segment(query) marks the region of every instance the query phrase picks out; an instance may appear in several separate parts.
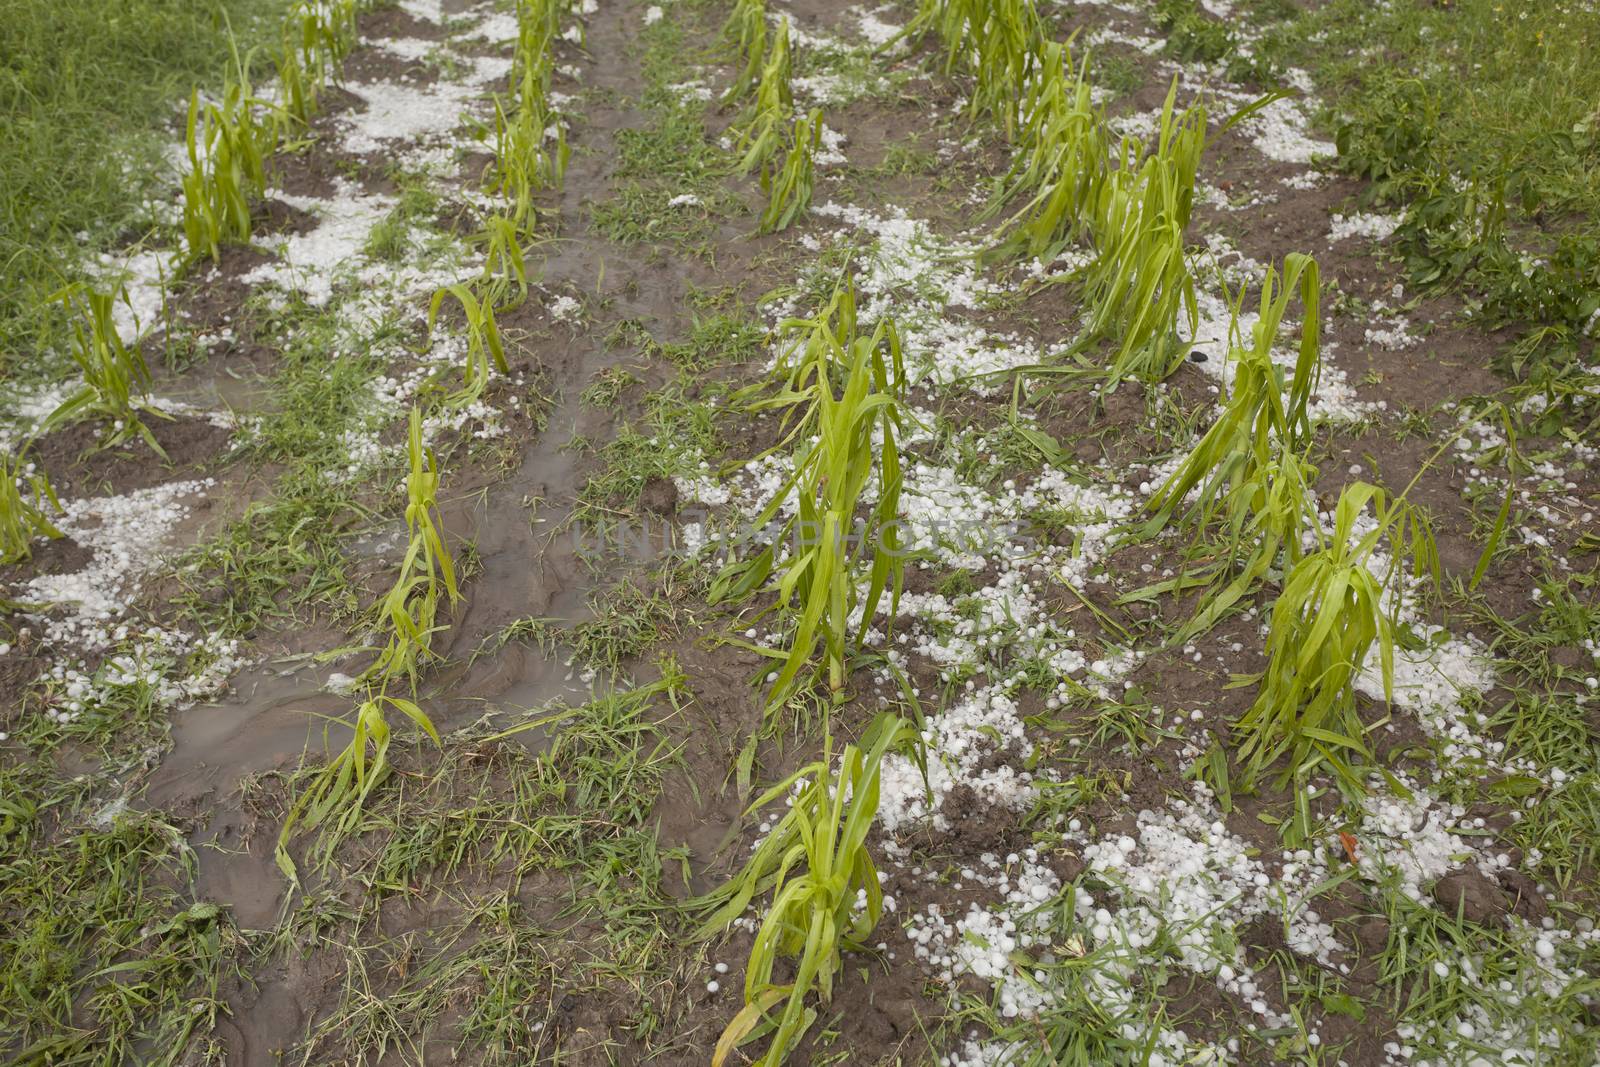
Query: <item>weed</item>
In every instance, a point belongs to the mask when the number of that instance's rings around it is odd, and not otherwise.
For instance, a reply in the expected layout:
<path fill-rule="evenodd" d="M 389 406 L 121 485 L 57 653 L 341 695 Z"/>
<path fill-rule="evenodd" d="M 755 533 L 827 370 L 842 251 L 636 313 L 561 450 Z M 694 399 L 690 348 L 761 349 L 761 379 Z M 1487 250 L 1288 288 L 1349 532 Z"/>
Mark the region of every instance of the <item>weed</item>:
<path fill-rule="evenodd" d="M 182 832 L 151 814 L 130 810 L 102 829 L 81 828 L 79 815 L 68 829 L 46 831 L 46 812 L 22 799 L 39 791 L 9 769 L 0 773 L 4 810 L 0 823 L 0 961 L 0 1020 L 8 1050 L 20 1063 L 101 1064 L 137 1060 L 170 1065 L 197 1054 L 225 1008 L 219 986 L 242 950 L 241 940 L 222 908 L 174 887 L 192 877 L 194 858 Z"/>

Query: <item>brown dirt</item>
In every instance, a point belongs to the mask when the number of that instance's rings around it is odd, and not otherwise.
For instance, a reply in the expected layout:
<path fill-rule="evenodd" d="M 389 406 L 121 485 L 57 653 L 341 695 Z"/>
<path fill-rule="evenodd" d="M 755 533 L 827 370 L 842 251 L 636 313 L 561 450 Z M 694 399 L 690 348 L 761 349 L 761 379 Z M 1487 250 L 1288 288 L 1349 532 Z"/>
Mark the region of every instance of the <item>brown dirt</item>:
<path fill-rule="evenodd" d="M 231 434 L 204 419 L 181 415 L 166 419 L 146 414 L 144 421 L 169 459 L 164 461 L 140 436 L 114 448 L 99 448 L 104 427 L 98 421 L 82 421 L 46 434 L 35 442 L 33 455 L 61 497 L 115 495 L 189 477 L 212 466 L 225 450 Z"/>

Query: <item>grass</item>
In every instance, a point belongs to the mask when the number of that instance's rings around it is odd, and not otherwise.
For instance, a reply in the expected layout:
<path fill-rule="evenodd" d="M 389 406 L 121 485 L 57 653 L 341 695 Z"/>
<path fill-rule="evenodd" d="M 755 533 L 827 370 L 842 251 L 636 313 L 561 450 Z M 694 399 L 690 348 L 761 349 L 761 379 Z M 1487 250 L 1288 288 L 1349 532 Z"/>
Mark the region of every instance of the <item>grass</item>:
<path fill-rule="evenodd" d="M 723 184 L 728 168 L 728 155 L 707 137 L 704 103 L 673 88 L 690 76 L 683 61 L 697 15 L 693 7 L 684 7 L 685 19 L 663 19 L 646 27 L 641 37 L 645 89 L 637 101 L 647 114 L 645 124 L 616 131 L 613 196 L 590 207 L 591 218 L 601 233 L 610 240 L 627 243 L 687 243 L 702 240 L 715 231 L 719 214 L 737 202 Z"/>
<path fill-rule="evenodd" d="M 189 886 L 195 860 L 179 830 L 152 815 L 129 810 L 102 827 L 79 826 L 63 833 L 50 833 L 52 814 L 28 798 L 40 796 L 39 783 L 23 780 L 24 771 L 0 768 L 0 844 L 0 961 L 0 1047 L 18 1062 L 87 1065 L 139 1060 L 168 1065 L 205 1051 L 214 1022 L 226 1011 L 220 983 L 242 955 L 240 938 L 222 908 L 195 898 Z M 71 807 L 65 797 L 49 803 Z"/>
<path fill-rule="evenodd" d="M 284 0 L 128 0 L 113 11 L 92 0 L 15 0 L 0 23 L 0 55 L 6 57 L 6 76 L 0 79 L 0 110 L 8 119 L 0 128 L 0 262 L 5 263 L 9 280 L 0 295 L 0 347 L 9 352 L 30 350 L 34 339 L 53 336 L 64 323 L 47 299 L 77 273 L 87 250 L 109 247 L 117 236 L 151 229 L 144 197 L 165 184 L 156 177 L 174 100 L 185 99 L 196 83 L 215 93 L 224 79 L 219 57 L 229 54 L 230 27 L 245 51 L 277 37 Z"/>
<path fill-rule="evenodd" d="M 1600 129 L 1594 113 L 1600 78 L 1588 56 L 1600 31 L 1600 11 L 1584 3 L 1560 2 L 1531 6 L 1467 0 L 1442 6 L 1408 2 L 1378 9 L 1354 0 L 1339 0 L 1297 19 L 1270 37 L 1267 47 L 1311 71 L 1328 99 L 1342 166 L 1371 181 L 1368 198 L 1407 209 L 1407 217 L 1396 237 L 1415 285 L 1460 285 L 1488 322 L 1518 325 L 1523 343 L 1504 352 L 1503 368 L 1514 372 L 1545 362 L 1565 364 L 1586 347 L 1581 329 L 1600 304 L 1591 281 L 1600 257 L 1600 192 L 1592 178 L 1592 154 Z M 1370 61 L 1374 48 L 1382 48 L 1384 62 Z"/>
<path fill-rule="evenodd" d="M 331 1011 L 307 1028 L 304 1049 L 311 1056 L 419 1057 L 421 1048 L 446 1040 L 459 1056 L 500 1065 L 559 1057 L 614 1040 L 607 1035 L 569 1036 L 559 1024 L 558 1006 L 566 997 L 601 997 L 630 1011 L 617 1030 L 662 1044 L 690 1043 L 694 1038 L 662 1031 L 661 1015 L 686 977 L 669 969 L 684 942 L 682 921 L 665 887 L 674 852 L 659 845 L 653 815 L 668 773 L 681 764 L 669 733 L 693 704 L 684 673 L 667 658 L 652 682 L 610 690 L 582 704 L 534 713 L 502 731 L 475 727 L 454 739 L 440 765 L 392 775 L 382 804 L 368 807 L 335 857 L 338 894 L 308 893 L 281 933 L 286 950 L 335 952 L 348 967 L 343 993 Z M 442 894 L 427 936 L 389 936 L 381 927 L 390 902 L 405 907 L 409 885 L 434 885 Z M 540 738 L 536 753 L 516 741 L 518 734 Z"/>

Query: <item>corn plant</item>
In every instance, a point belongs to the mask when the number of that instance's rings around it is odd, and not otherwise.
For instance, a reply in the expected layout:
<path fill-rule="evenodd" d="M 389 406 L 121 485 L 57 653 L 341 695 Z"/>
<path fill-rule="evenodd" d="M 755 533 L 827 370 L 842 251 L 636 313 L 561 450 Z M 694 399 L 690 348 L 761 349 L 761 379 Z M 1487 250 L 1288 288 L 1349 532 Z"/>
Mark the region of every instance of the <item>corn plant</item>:
<path fill-rule="evenodd" d="M 1140 532 L 1149 537 L 1166 527 L 1189 498 L 1183 521 L 1200 539 L 1217 522 L 1224 529 L 1221 545 L 1206 545 L 1206 553 L 1218 562 L 1198 577 L 1189 575 L 1139 591 L 1138 596 L 1221 582 L 1175 639 L 1181 643 L 1210 627 L 1261 581 L 1283 556 L 1289 566 L 1299 560 L 1303 535 L 1314 520 L 1309 511 L 1316 471 L 1305 457 L 1312 440 L 1308 406 L 1320 374 L 1320 308 L 1318 267 L 1312 258 L 1291 253 L 1285 260 L 1281 289 L 1276 272 L 1269 267 L 1262 284 L 1259 315 L 1248 346 L 1240 342 L 1237 323 L 1242 291 L 1233 301 L 1228 346 L 1236 369 L 1222 412 L 1180 466 L 1152 496 L 1146 508 L 1153 513 Z M 1274 363 L 1271 353 L 1289 303 L 1297 288 L 1303 311 L 1298 358 L 1286 384 L 1284 370 Z"/>
<path fill-rule="evenodd" d="M 777 605 L 793 604 L 798 614 L 792 644 L 787 654 L 771 653 L 783 662 L 768 695 L 768 708 L 781 704 L 820 643 L 824 648 L 831 693 L 843 689 L 850 646 L 850 620 L 856 609 L 862 612 L 857 644 L 865 637 L 885 589 L 891 591 L 890 619 L 896 612 L 903 581 L 903 559 L 899 541 L 898 508 L 902 479 L 896 435 L 900 431 L 904 370 L 897 333 L 889 322 L 880 323 L 870 337 L 855 332 L 854 300 L 848 290 L 841 290 L 821 314 L 809 322 L 805 346 L 779 371 L 788 378 L 775 397 L 749 404 L 755 410 L 783 409 L 790 429 L 785 441 L 795 441 L 794 471 L 753 524 L 757 528 L 773 526 L 792 499 L 794 506 L 776 538 L 748 560 L 730 562 L 712 583 L 711 600 L 744 600 L 779 570 Z M 872 557 L 867 593 L 859 597 L 854 574 Z M 792 541 L 791 555 L 779 561 L 777 545 Z M 877 496 L 869 505 L 865 493 L 875 475 Z M 868 516 L 857 524 L 857 511 L 865 505 Z"/>
<path fill-rule="evenodd" d="M 62 508 L 47 477 L 42 471 L 30 471 L 23 454 L 13 455 L 8 450 L 0 452 L 0 564 L 8 565 L 29 558 L 33 539 L 40 536 L 55 539 L 63 535 L 50 521 L 46 511 L 46 504 L 59 512 Z"/>
<path fill-rule="evenodd" d="M 999 120 L 1008 139 L 1016 133 L 1018 102 L 1023 99 L 1047 35 L 1032 0 L 923 0 L 904 33 L 916 39 L 933 30 L 946 45 L 945 74 L 952 74 L 959 65 L 977 82 L 969 98 L 969 110 L 974 114 L 984 110 Z"/>
<path fill-rule="evenodd" d="M 774 176 L 763 170 L 762 184 L 769 197 L 760 222 L 760 232 L 769 233 L 786 229 L 809 205 L 813 191 L 815 156 L 821 142 L 823 119 L 821 109 L 813 109 L 809 116 L 795 123 L 791 146 L 783 165 Z"/>
<path fill-rule="evenodd" d="M 551 54 L 551 47 L 560 33 L 560 17 L 565 6 L 560 0 L 518 0 L 516 8 L 519 29 L 515 58 L 517 63 L 524 66 L 540 62 Z"/>
<path fill-rule="evenodd" d="M 494 215 L 485 220 L 485 228 L 478 238 L 485 246 L 485 260 L 482 278 L 485 288 L 485 303 L 503 310 L 508 306 L 505 299 L 513 285 L 517 288 L 517 303 L 525 299 L 528 287 L 525 257 L 518 236 L 519 227 L 514 215 Z"/>
<path fill-rule="evenodd" d="M 315 113 L 320 92 L 352 48 L 357 35 L 355 19 L 359 9 L 355 0 L 302 0 L 285 15 L 282 46 L 276 60 L 284 117 L 305 126 Z"/>
<path fill-rule="evenodd" d="M 98 415 L 111 421 L 114 429 L 104 442 L 109 446 L 120 444 L 137 435 L 154 451 L 165 458 L 165 453 L 139 414 L 144 411 L 161 418 L 171 417 L 142 402 L 150 383 L 150 371 L 138 347 L 127 348 L 117 330 L 113 314 L 115 297 L 76 283 L 54 294 L 51 299 L 60 303 L 74 315 L 71 354 L 84 378 L 84 386 L 63 401 L 44 421 L 43 427 L 47 432 L 85 415 Z"/>
<path fill-rule="evenodd" d="M 409 426 L 406 522 L 409 542 L 396 581 L 377 608 L 379 622 L 388 632 L 387 642 L 374 663 L 362 676 L 363 680 L 376 680 L 385 690 L 390 682 L 404 678 L 414 690 L 417 667 L 432 656 L 432 635 L 441 627 L 436 623 L 441 594 L 453 605 L 460 600 L 452 559 L 443 539 L 438 514 L 437 495 L 440 479 L 435 453 L 423 443 L 420 409 L 412 407 Z"/>
<path fill-rule="evenodd" d="M 234 52 L 234 72 L 226 84 L 221 103 L 201 105 L 197 89 L 192 92 L 186 125 L 186 150 L 190 166 L 182 181 L 184 234 L 190 258 L 199 258 L 203 253 L 219 260 L 222 243 L 247 241 L 251 233 L 250 200 L 263 194 L 266 186 L 265 159 L 276 146 L 277 125 L 259 121 L 248 75 L 249 57 L 242 59 Z"/>
<path fill-rule="evenodd" d="M 414 700 L 388 695 L 389 685 L 403 679 L 414 695 L 417 668 L 432 655 L 432 634 L 443 628 L 436 619 L 441 596 L 454 605 L 460 600 L 452 559 L 443 538 L 437 500 L 440 478 L 436 454 L 424 445 L 420 410 L 414 406 L 410 412 L 407 452 L 408 463 L 406 521 L 409 542 L 395 582 L 377 609 L 379 626 L 389 631 L 386 646 L 359 680 L 368 687 L 352 723 L 352 737 L 340 754 L 317 774 L 309 788 L 296 799 L 285 820 L 276 847 L 276 863 L 292 882 L 298 875 L 286 848 L 297 830 L 312 830 L 333 817 L 334 836 L 324 840 L 324 856 L 352 826 L 372 790 L 388 773 L 387 753 L 392 734 L 384 709 L 399 711 L 439 745 L 439 738 L 432 722 Z"/>
<path fill-rule="evenodd" d="M 763 66 L 754 104 L 740 131 L 737 146 L 743 152 L 739 166 L 740 173 L 747 173 L 771 158 L 781 142 L 783 128 L 794 111 L 790 79 L 791 63 L 788 20 L 786 16 L 781 21 Z"/>
<path fill-rule="evenodd" d="M 1156 143 L 1148 156 L 1137 140 L 1124 138 L 1119 167 L 1112 172 L 1091 209 L 1097 255 L 1087 274 L 1087 297 L 1093 309 L 1088 334 L 1115 339 L 1119 343 L 1110 372 L 1111 384 L 1130 376 L 1153 382 L 1167 377 L 1182 363 L 1188 348 L 1177 336 L 1178 318 L 1185 316 L 1191 337 L 1198 323 L 1193 280 L 1185 247 L 1185 234 L 1192 205 L 1195 176 L 1205 144 L 1207 113 L 1203 104 L 1195 104 L 1180 114 L 1175 111 L 1177 81 L 1174 77 L 1164 104 Z"/>
<path fill-rule="evenodd" d="M 298 883 L 297 868 L 287 849 L 296 833 L 309 831 L 329 823 L 335 833 L 323 839 L 321 851 L 324 859 L 340 839 L 353 829 L 373 789 L 387 777 L 390 767 L 387 756 L 393 733 L 384 710 L 396 710 L 427 734 L 437 747 L 441 741 L 429 717 L 413 700 L 369 692 L 361 701 L 350 724 L 353 736 L 342 751 L 314 777 L 307 789 L 297 796 L 287 813 L 275 847 L 275 860 L 280 870 L 291 883 Z"/>
<path fill-rule="evenodd" d="M 749 814 L 792 796 L 792 804 L 741 871 L 727 884 L 698 902 L 716 909 L 700 930 L 700 937 L 716 934 L 742 915 L 756 897 L 771 891 L 773 900 L 759 928 L 746 966 L 744 1006 L 725 1029 L 713 1052 L 712 1067 L 720 1067 L 781 1003 L 766 1052 L 756 1063 L 762 1067 L 778 1067 L 813 1023 L 818 1012 L 806 1003 L 814 991 L 824 1005 L 831 1001 L 834 980 L 844 966 L 843 952 L 864 946 L 883 914 L 882 892 L 867 841 L 877 811 L 882 759 L 889 750 L 917 734 L 903 719 L 886 716 L 875 722 L 860 746 L 846 744 L 834 773 L 831 735 L 825 737 L 823 757 L 774 786 L 751 805 Z M 778 957 L 797 957 L 793 981 L 780 984 L 772 980 Z"/>
<path fill-rule="evenodd" d="M 495 318 L 493 303 L 487 293 L 482 300 L 463 284 L 453 284 L 436 290 L 430 304 L 427 327 L 430 339 L 437 322 L 438 315 L 445 300 L 453 297 L 461 306 L 467 330 L 467 358 L 463 365 L 463 387 L 446 398 L 451 405 L 466 406 L 480 399 L 487 385 L 491 372 L 491 364 L 503 374 L 509 371 Z"/>
<path fill-rule="evenodd" d="M 1398 605 L 1408 559 L 1414 576 L 1430 573 L 1437 582 L 1438 558 L 1424 517 L 1402 497 L 1392 498 L 1369 483 L 1357 482 L 1344 488 L 1336 506 L 1332 539 L 1319 535 L 1320 547 L 1300 559 L 1289 572 L 1271 614 L 1267 644 L 1268 666 L 1262 675 L 1237 680 L 1234 685 L 1260 682 L 1256 699 L 1236 725 L 1247 789 L 1261 772 L 1287 756 L 1284 780 L 1325 762 L 1347 789 L 1359 792 L 1363 785 L 1352 764 L 1370 755 L 1363 737 L 1381 723 L 1365 726 L 1356 709 L 1354 683 L 1376 645 L 1386 700 L 1392 700 L 1393 662 L 1398 629 L 1384 600 L 1386 588 Z M 1359 535 L 1355 525 L 1370 502 L 1377 522 Z M 1387 537 L 1389 557 L 1382 574 L 1373 571 L 1376 552 Z"/>
<path fill-rule="evenodd" d="M 765 0 L 736 0 L 733 11 L 722 29 L 722 39 L 745 58 L 739 74 L 719 101 L 725 106 L 743 96 L 759 82 L 766 54 L 767 38 Z"/>
<path fill-rule="evenodd" d="M 571 153 L 560 122 L 554 122 L 556 133 L 553 145 L 546 134 L 555 117 L 542 105 L 525 102 L 509 104 L 504 99 L 495 98 L 495 157 L 488 191 L 510 198 L 516 206 L 513 215 L 519 226 L 532 225 L 532 192 L 559 186 Z"/>
<path fill-rule="evenodd" d="M 1056 258 L 1069 242 L 1089 233 L 1089 210 L 1108 179 L 1110 150 L 1103 112 L 1093 104 L 1087 59 L 1075 69 L 1068 43 L 1049 42 L 1042 48 L 1039 74 L 1021 111 L 1026 117 L 1012 167 L 1000 184 L 1000 192 L 983 214 L 993 215 L 1010 203 L 1026 198 L 996 233 L 996 250 L 1006 255 L 1021 254 L 1047 262 Z"/>

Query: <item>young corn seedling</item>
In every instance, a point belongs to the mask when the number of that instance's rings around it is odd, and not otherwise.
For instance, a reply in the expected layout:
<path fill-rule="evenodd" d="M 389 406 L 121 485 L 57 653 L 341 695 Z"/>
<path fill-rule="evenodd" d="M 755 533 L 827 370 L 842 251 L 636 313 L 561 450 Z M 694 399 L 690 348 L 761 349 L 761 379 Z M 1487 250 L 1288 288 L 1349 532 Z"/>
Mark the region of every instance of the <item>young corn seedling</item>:
<path fill-rule="evenodd" d="M 350 724 L 353 735 L 343 750 L 314 777 L 310 785 L 295 799 L 286 816 L 275 847 L 275 860 L 280 870 L 291 883 L 298 884 L 297 867 L 287 849 L 295 835 L 330 823 L 334 833 L 323 836 L 319 851 L 325 862 L 338 842 L 353 829 L 373 789 L 387 777 L 390 767 L 387 757 L 393 731 L 384 712 L 391 708 L 413 722 L 438 746 L 440 738 L 429 717 L 413 700 L 369 692 L 359 705 Z"/>
<path fill-rule="evenodd" d="M 1345 487 L 1336 506 L 1333 536 L 1297 562 L 1289 572 L 1271 614 L 1267 644 L 1268 666 L 1262 675 L 1235 680 L 1235 686 L 1259 681 L 1257 698 L 1235 727 L 1247 790 L 1260 773 L 1287 756 L 1283 781 L 1326 763 L 1347 791 L 1359 795 L 1363 787 L 1354 762 L 1370 757 L 1364 735 L 1382 723 L 1364 725 L 1356 708 L 1354 683 L 1376 645 L 1386 701 L 1392 700 L 1393 662 L 1398 629 L 1383 599 L 1387 588 L 1397 606 L 1402 598 L 1406 560 L 1411 560 L 1413 574 L 1438 573 L 1437 554 L 1424 517 L 1401 497 L 1392 499 L 1376 486 L 1358 481 Z M 1363 533 L 1357 532 L 1357 522 L 1370 502 L 1377 521 Z M 1389 553 L 1381 575 L 1373 572 L 1380 545 L 1387 537 Z"/>
<path fill-rule="evenodd" d="M 789 380 L 776 397 L 751 407 L 785 409 L 793 422 L 786 440 L 796 441 L 794 472 L 755 521 L 756 529 L 775 525 L 791 498 L 796 506 L 776 537 L 749 560 L 731 562 L 712 584 L 710 599 L 742 601 L 779 571 L 777 604 L 796 607 L 795 631 L 789 653 L 768 653 L 783 661 L 768 695 L 768 708 L 780 706 L 820 644 L 824 646 L 830 691 L 837 695 L 843 689 L 850 650 L 850 620 L 858 609 L 862 615 L 856 645 L 863 641 L 885 589 L 891 590 L 890 619 L 895 615 L 903 583 L 903 560 L 899 540 L 898 502 L 903 482 L 896 436 L 901 429 L 900 403 L 905 381 L 898 336 L 889 322 L 881 323 L 869 338 L 854 333 L 854 299 L 845 290 L 813 321 L 800 361 L 783 369 Z M 871 555 L 871 566 L 866 596 L 858 595 L 855 574 Z M 790 543 L 788 558 L 779 560 L 778 545 Z M 871 501 L 866 491 L 875 477 L 876 499 Z M 836 334 L 833 322 L 837 314 L 844 332 Z M 857 511 L 865 506 L 866 520 L 857 523 Z"/>
<path fill-rule="evenodd" d="M 1031 0 L 922 0 L 917 14 L 908 25 L 904 34 L 917 39 L 931 30 L 937 32 L 946 45 L 945 74 L 952 74 L 959 65 L 975 78 L 976 85 L 969 99 L 969 111 L 974 115 L 983 110 L 993 115 L 1001 124 L 1008 139 L 1016 134 L 1017 104 L 1023 99 L 1047 34 Z"/>
<path fill-rule="evenodd" d="M 1050 42 L 1041 49 L 1040 72 L 1022 113 L 1027 116 L 1019 138 L 1020 148 L 996 198 L 984 214 L 990 216 L 1017 199 L 1028 198 L 999 228 L 997 251 L 1006 255 L 1022 255 L 1045 262 L 1053 261 L 1071 241 L 1087 233 L 1089 222 L 1087 210 L 1097 199 L 1108 176 L 1110 151 L 1103 113 L 1093 104 L 1087 60 L 1074 71 L 1069 44 Z"/>
<path fill-rule="evenodd" d="M 757 933 L 746 968 L 744 1006 L 725 1029 L 713 1052 L 712 1067 L 718 1067 L 766 1021 L 772 1036 L 759 1067 L 778 1067 L 814 1022 L 818 1012 L 806 1003 L 814 990 L 824 1005 L 831 1001 L 834 980 L 844 965 L 844 951 L 860 949 L 875 929 L 883 912 L 882 892 L 867 841 L 877 811 L 882 759 L 888 751 L 917 735 L 904 720 L 886 715 L 871 727 L 861 746 L 845 745 L 836 775 L 831 757 L 832 739 L 826 736 L 823 757 L 771 788 L 751 805 L 749 814 L 790 796 L 794 802 L 743 869 L 732 881 L 699 902 L 717 908 L 699 932 L 702 937 L 717 933 L 741 916 L 758 894 L 773 893 L 772 902 Z M 778 957 L 797 958 L 793 981 L 779 984 L 772 979 Z"/>
<path fill-rule="evenodd" d="M 1123 141 L 1120 166 L 1112 172 L 1091 212 L 1097 255 L 1087 274 L 1087 299 L 1094 309 L 1088 335 L 1113 338 L 1119 344 L 1109 372 L 1111 386 L 1128 377 L 1157 382 L 1170 375 L 1183 361 L 1189 348 L 1178 336 L 1179 315 L 1186 319 L 1191 338 L 1198 324 L 1194 285 L 1184 240 L 1192 203 L 1195 176 L 1205 144 L 1207 110 L 1201 103 L 1175 114 L 1177 81 L 1174 77 L 1165 102 L 1156 145 L 1148 156 L 1132 138 Z"/>
<path fill-rule="evenodd" d="M 764 169 L 762 179 L 763 188 L 768 194 L 768 205 L 761 218 L 760 233 L 771 233 L 786 229 L 809 205 L 813 191 L 815 154 L 820 146 L 823 126 L 823 117 L 820 109 L 814 109 L 807 118 L 795 123 L 790 151 L 775 178 Z"/>
<path fill-rule="evenodd" d="M 505 310 L 509 305 L 505 299 L 514 285 L 517 292 L 517 304 L 526 298 L 528 283 L 524 253 L 518 237 L 518 223 L 514 216 L 496 215 L 486 219 L 484 231 L 478 237 L 486 246 L 484 270 L 481 279 L 485 287 L 485 303 Z"/>
<path fill-rule="evenodd" d="M 243 59 L 234 53 L 235 74 L 229 80 L 221 103 L 201 106 L 197 89 L 192 93 L 186 126 L 186 149 L 190 167 L 182 182 L 184 235 L 190 258 L 208 255 L 217 261 L 223 243 L 247 241 L 251 233 L 250 200 L 263 194 L 266 186 L 265 160 L 275 147 L 277 134 L 275 123 L 260 124 L 254 110 L 259 102 L 253 95 L 247 74 L 250 56 Z"/>
<path fill-rule="evenodd" d="M 744 63 L 740 73 L 719 101 L 724 107 L 747 94 L 759 82 L 766 54 L 766 12 L 764 0 L 736 0 L 734 8 L 722 30 L 722 39 L 744 57 Z"/>
<path fill-rule="evenodd" d="M 748 120 L 741 129 L 737 146 L 743 153 L 739 166 L 740 172 L 745 174 L 768 161 L 781 143 L 783 129 L 793 112 L 793 101 L 790 80 L 791 63 L 788 20 L 785 15 L 779 26 L 763 67 L 755 101 Z"/>
<path fill-rule="evenodd" d="M 287 878 L 297 881 L 296 868 L 286 848 L 296 832 L 314 829 L 331 819 L 335 833 L 321 841 L 323 858 L 354 825 L 373 788 L 383 780 L 389 769 L 387 754 L 392 735 L 385 709 L 401 712 L 438 745 L 440 739 L 430 719 L 413 700 L 388 695 L 389 684 L 404 679 L 414 697 L 417 667 L 432 655 L 432 634 L 443 628 L 436 620 L 441 594 L 454 606 L 460 599 L 452 559 L 443 538 L 437 500 L 440 478 L 436 455 L 424 445 L 420 409 L 412 407 L 409 424 L 406 522 L 408 534 L 407 549 L 394 585 L 378 607 L 379 623 L 390 631 L 387 644 L 359 681 L 369 686 L 351 724 L 352 736 L 345 748 L 316 777 L 290 808 L 276 844 L 276 861 Z"/>
<path fill-rule="evenodd" d="M 1276 272 L 1269 267 L 1262 285 L 1259 315 L 1248 346 L 1238 341 L 1238 300 L 1234 300 L 1229 342 L 1235 371 L 1224 409 L 1197 445 L 1149 501 L 1151 516 L 1140 531 L 1147 538 L 1164 529 L 1194 492 L 1181 521 L 1196 533 L 1197 549 L 1218 562 L 1196 575 L 1187 575 L 1131 594 L 1134 598 L 1206 585 L 1215 587 L 1191 621 L 1173 639 L 1181 643 L 1212 626 L 1276 566 L 1282 556 L 1290 566 L 1300 559 L 1303 533 L 1315 521 L 1309 510 L 1315 470 L 1305 457 L 1311 443 L 1311 424 L 1307 410 L 1320 374 L 1320 308 L 1318 267 L 1310 257 L 1291 253 L 1285 260 L 1281 289 Z M 1298 356 L 1287 383 L 1283 369 L 1273 362 L 1272 350 L 1288 305 L 1297 290 L 1303 310 Z M 1204 544 L 1205 532 L 1220 523 L 1223 533 L 1221 544 Z"/>
<path fill-rule="evenodd" d="M 467 329 L 467 358 L 463 365 L 463 387 L 446 398 L 452 406 L 464 407 L 480 399 L 487 385 L 491 372 L 491 364 L 503 374 L 509 371 L 494 314 L 493 302 L 487 293 L 481 300 L 464 285 L 454 284 L 436 290 L 431 301 L 428 318 L 428 337 L 432 336 L 442 305 L 447 298 L 454 298 L 461 306 Z"/>
<path fill-rule="evenodd" d="M 0 453 L 0 564 L 8 565 L 30 558 L 32 541 L 38 537 L 59 538 L 63 535 L 50 521 L 46 512 L 46 504 L 59 512 L 62 508 L 47 477 L 42 471 L 30 470 L 23 454 L 13 455 L 7 450 Z"/>
<path fill-rule="evenodd" d="M 52 296 L 74 315 L 71 354 L 84 378 L 84 386 L 61 403 L 43 422 L 46 432 L 86 415 L 97 415 L 112 421 L 113 430 L 104 442 L 107 447 L 120 444 L 137 435 L 154 451 L 165 459 L 165 453 L 139 414 L 143 410 L 164 419 L 171 416 L 142 402 L 150 382 L 150 371 L 138 347 L 128 348 L 121 339 L 113 317 L 114 297 L 75 283 Z"/>
<path fill-rule="evenodd" d="M 414 691 L 417 667 L 432 655 L 431 638 L 438 629 L 437 616 L 441 592 L 453 606 L 460 599 L 452 559 L 443 539 L 438 514 L 437 494 L 440 480 L 435 453 L 423 443 L 420 409 L 412 407 L 409 426 L 406 522 L 409 542 L 396 581 L 378 608 L 379 622 L 388 628 L 389 640 L 372 666 L 363 675 L 363 680 L 376 680 L 385 691 L 389 683 L 403 677 Z"/>

